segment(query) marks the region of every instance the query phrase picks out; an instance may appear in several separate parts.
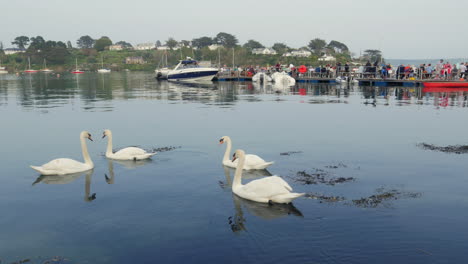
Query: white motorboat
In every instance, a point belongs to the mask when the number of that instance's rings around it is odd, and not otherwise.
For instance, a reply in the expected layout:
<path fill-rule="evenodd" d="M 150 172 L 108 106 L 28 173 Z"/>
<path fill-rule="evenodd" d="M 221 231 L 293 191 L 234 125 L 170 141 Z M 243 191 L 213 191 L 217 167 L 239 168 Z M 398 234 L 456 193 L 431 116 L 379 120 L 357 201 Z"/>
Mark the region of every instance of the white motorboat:
<path fill-rule="evenodd" d="M 194 60 L 189 57 L 185 60 L 181 60 L 177 66 L 172 70 L 167 73 L 167 80 L 172 81 L 211 81 L 218 72 L 218 68 L 207 67 L 203 67 L 198 64 L 198 61 Z"/>
<path fill-rule="evenodd" d="M 168 74 L 168 73 L 172 70 L 166 67 L 163 68 L 159 69 L 156 69 L 155 71 L 156 75 L 156 79 L 161 80 L 167 80 Z"/>

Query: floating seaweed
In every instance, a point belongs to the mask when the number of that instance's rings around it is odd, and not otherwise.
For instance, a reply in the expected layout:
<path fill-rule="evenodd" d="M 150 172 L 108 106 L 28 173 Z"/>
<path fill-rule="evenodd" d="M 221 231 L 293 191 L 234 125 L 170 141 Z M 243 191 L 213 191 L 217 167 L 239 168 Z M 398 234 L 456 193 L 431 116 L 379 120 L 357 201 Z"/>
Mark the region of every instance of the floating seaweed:
<path fill-rule="evenodd" d="M 304 152 L 301 151 L 290 151 L 286 152 L 282 152 L 279 154 L 284 156 L 286 155 L 288 156 L 292 154 L 299 154 Z"/>
<path fill-rule="evenodd" d="M 387 203 L 392 200 L 397 200 L 403 198 L 417 198 L 421 196 L 421 193 L 411 192 L 406 192 L 395 189 L 387 190 L 382 187 L 376 190 L 377 193 L 368 197 L 364 197 L 359 199 L 352 200 L 353 205 L 360 207 L 367 208 L 375 208 L 384 205 L 389 205 L 385 203 Z"/>
<path fill-rule="evenodd" d="M 346 200 L 346 198 L 341 196 L 328 196 L 311 193 L 307 193 L 305 196 L 306 198 L 315 199 L 320 201 L 320 203 L 325 202 L 330 203 L 334 202 L 338 202 Z"/>
<path fill-rule="evenodd" d="M 430 144 L 425 143 L 421 143 L 416 145 L 419 147 L 428 150 L 434 151 L 438 151 L 446 153 L 463 154 L 464 154 L 468 153 L 468 145 L 456 145 L 442 146 L 438 146 Z"/>
<path fill-rule="evenodd" d="M 313 168 L 314 172 L 309 173 L 305 171 L 300 171 L 296 172 L 295 176 L 291 176 L 288 178 L 292 178 L 295 181 L 306 185 L 315 184 L 335 185 L 336 184 L 353 181 L 356 179 L 353 177 L 335 177 L 329 178 L 330 172 L 321 169 Z"/>
<path fill-rule="evenodd" d="M 171 151 L 182 147 L 180 146 L 168 146 L 166 147 L 153 148 L 152 151 L 154 152 L 164 152 Z"/>

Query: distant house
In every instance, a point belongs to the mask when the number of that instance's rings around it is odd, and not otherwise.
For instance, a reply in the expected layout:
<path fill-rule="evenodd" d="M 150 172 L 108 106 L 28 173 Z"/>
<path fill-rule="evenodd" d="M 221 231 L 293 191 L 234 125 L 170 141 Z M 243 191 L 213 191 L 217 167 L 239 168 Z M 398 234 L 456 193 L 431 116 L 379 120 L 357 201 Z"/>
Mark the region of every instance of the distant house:
<path fill-rule="evenodd" d="M 258 54 L 265 55 L 276 55 L 277 53 L 274 49 L 270 48 L 257 48 L 252 50 L 252 54 L 253 54 L 260 55 Z"/>
<path fill-rule="evenodd" d="M 18 53 L 23 53 L 27 50 L 24 49 L 14 48 L 8 48 L 4 49 L 5 56 L 6 55 L 10 55 Z"/>
<path fill-rule="evenodd" d="M 164 45 L 165 46 L 161 46 L 157 47 L 157 50 L 170 50 L 170 48 L 168 46 Z M 177 46 L 171 49 L 176 50 L 180 49 L 180 47 L 178 44 Z"/>
<path fill-rule="evenodd" d="M 118 45 L 113 45 L 109 46 L 109 50 L 114 51 L 124 50 L 123 49 L 125 48 L 121 45 L 120 45 L 116 44 Z"/>
<path fill-rule="evenodd" d="M 294 50 L 290 52 L 283 54 L 284 57 L 308 57 L 312 55 L 312 52 L 311 52 L 307 50 L 301 49 L 303 50 Z"/>
<path fill-rule="evenodd" d="M 147 50 L 156 49 L 156 47 L 155 43 L 140 43 L 142 44 L 138 44 L 135 46 L 135 50 Z"/>
<path fill-rule="evenodd" d="M 223 46 L 218 44 L 213 44 L 209 46 L 208 45 L 209 50 L 214 51 L 214 50 L 218 50 L 219 48 L 223 48 Z"/>
<path fill-rule="evenodd" d="M 125 64 L 143 64 L 147 63 L 143 60 L 143 57 L 139 56 L 137 57 L 126 57 L 125 60 Z"/>
<path fill-rule="evenodd" d="M 325 53 L 322 57 L 318 58 L 318 61 L 336 61 L 336 58 L 333 56 L 326 54 Z"/>

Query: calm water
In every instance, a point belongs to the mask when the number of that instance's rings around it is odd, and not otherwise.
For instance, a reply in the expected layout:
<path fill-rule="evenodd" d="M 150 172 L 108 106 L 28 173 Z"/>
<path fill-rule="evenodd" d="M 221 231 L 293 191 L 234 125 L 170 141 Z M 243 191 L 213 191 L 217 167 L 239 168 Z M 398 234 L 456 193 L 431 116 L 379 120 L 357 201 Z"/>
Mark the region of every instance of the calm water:
<path fill-rule="evenodd" d="M 86 74 L 79 76 L 0 76 L 0 154 L 0 261 L 6 263 L 27 259 L 34 264 L 55 258 L 61 263 L 351 263 L 461 263 L 466 262 L 468 205 L 468 154 L 451 154 L 423 149 L 416 144 L 423 142 L 443 146 L 468 143 L 467 92 L 427 94 L 417 89 L 300 85 L 277 93 L 274 87 L 258 87 L 248 83 L 223 83 L 200 85 L 186 85 L 155 81 L 150 73 L 113 73 L 109 75 Z M 249 202 L 233 196 L 229 184 L 234 171 L 222 167 L 221 162 L 225 147 L 217 142 L 224 135 L 232 136 L 233 146 L 276 162 L 268 172 L 284 177 L 296 191 L 318 196 L 338 196 L 345 200 L 331 202 L 303 197 L 294 201 L 294 206 L 271 206 Z M 40 177 L 28 165 L 40 165 L 60 156 L 82 160 L 78 137 L 81 130 L 88 130 L 95 140 L 87 143 L 96 168 L 92 172 L 75 175 Z M 111 162 L 103 156 L 107 141 L 100 138 L 105 128 L 113 129 L 115 148 L 137 145 L 145 149 L 177 147 L 160 153 L 148 162 Z M 325 175 L 325 180 L 353 176 L 354 180 L 332 185 L 323 183 L 305 184 L 296 175 L 301 171 Z M 393 190 L 399 194 L 374 206 L 358 206 L 352 201 Z M 247 181 L 267 173 L 246 174 Z"/>

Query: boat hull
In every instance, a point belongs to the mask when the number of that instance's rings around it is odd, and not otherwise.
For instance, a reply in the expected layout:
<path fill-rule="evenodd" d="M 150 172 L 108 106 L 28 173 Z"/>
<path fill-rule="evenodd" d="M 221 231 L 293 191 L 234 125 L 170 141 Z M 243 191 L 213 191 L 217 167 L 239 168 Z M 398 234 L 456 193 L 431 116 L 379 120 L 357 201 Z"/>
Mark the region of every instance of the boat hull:
<path fill-rule="evenodd" d="M 109 69 L 98 69 L 98 71 L 96 72 L 101 73 L 109 73 L 112 71 Z"/>
<path fill-rule="evenodd" d="M 198 69 L 194 70 L 175 70 L 168 73 L 167 78 L 170 81 L 211 81 L 218 72 L 218 70 L 216 69 L 211 69 L 205 70 L 201 69 Z"/>
<path fill-rule="evenodd" d="M 442 81 L 438 82 L 423 82 L 424 87 L 431 88 L 459 88 L 468 87 L 468 82 L 462 81 L 464 82 L 457 82 L 453 81 L 451 82 Z"/>
<path fill-rule="evenodd" d="M 450 88 L 444 87 L 424 87 L 422 91 L 422 92 L 429 93 L 435 93 L 454 92 L 464 92 L 468 91 L 468 87 L 448 87 Z"/>

